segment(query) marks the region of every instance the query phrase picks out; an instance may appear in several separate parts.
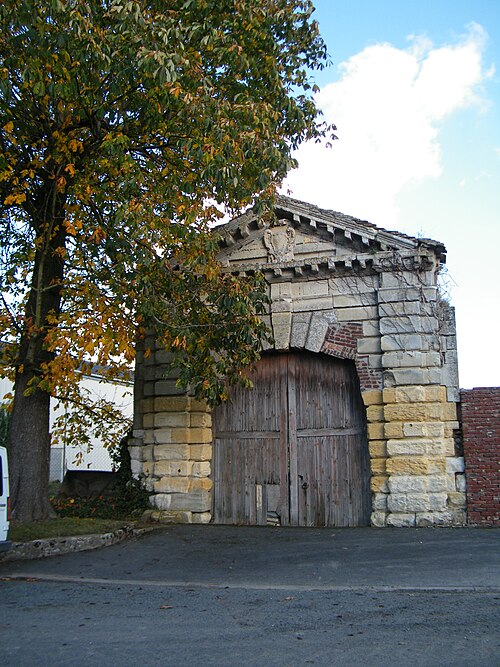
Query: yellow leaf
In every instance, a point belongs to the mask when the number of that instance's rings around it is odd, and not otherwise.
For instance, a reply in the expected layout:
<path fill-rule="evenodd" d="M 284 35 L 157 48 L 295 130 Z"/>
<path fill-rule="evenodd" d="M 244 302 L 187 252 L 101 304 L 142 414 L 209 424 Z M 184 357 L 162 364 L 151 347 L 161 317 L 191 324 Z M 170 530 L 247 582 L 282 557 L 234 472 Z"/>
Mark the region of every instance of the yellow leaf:
<path fill-rule="evenodd" d="M 11 132 L 12 132 L 14 126 L 12 121 L 10 121 L 5 125 L 4 125 L 2 129 L 6 132 L 10 133 Z"/>
<path fill-rule="evenodd" d="M 66 165 L 65 170 L 70 176 L 71 177 L 73 177 L 75 173 L 75 169 L 74 164 L 70 163 L 71 164 Z"/>
<path fill-rule="evenodd" d="M 18 193 L 16 194 L 7 196 L 4 201 L 5 206 L 6 205 L 19 204 L 25 201 L 26 201 L 26 195 L 23 193 Z"/>

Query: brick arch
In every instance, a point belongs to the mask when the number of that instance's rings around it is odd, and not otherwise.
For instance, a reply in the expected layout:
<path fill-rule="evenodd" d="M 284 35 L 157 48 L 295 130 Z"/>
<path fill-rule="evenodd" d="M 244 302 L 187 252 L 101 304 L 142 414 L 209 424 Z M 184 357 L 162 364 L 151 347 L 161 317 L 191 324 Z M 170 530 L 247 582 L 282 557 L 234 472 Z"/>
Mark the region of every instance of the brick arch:
<path fill-rule="evenodd" d="M 375 389 L 382 390 L 382 373 L 380 369 L 369 368 L 369 354 L 360 354 L 358 351 L 358 341 L 363 338 L 363 327 L 362 323 L 356 322 L 347 322 L 345 323 L 333 323 L 329 326 L 322 346 L 320 351 L 331 356 L 344 359 L 350 359 L 354 361 L 356 366 L 362 392 Z"/>

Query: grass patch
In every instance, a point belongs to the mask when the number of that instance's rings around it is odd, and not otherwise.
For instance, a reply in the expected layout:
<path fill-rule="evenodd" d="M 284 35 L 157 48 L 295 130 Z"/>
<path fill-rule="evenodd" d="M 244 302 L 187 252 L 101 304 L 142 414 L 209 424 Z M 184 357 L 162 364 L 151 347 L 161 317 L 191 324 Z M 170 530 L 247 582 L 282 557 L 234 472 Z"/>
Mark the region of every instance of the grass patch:
<path fill-rule="evenodd" d="M 129 522 L 122 520 L 116 520 L 92 518 L 61 517 L 45 521 L 21 524 L 11 521 L 9 533 L 9 539 L 14 542 L 25 542 L 40 539 L 45 539 L 57 537 L 64 537 L 97 533 L 105 533 L 114 531 L 122 527 Z"/>

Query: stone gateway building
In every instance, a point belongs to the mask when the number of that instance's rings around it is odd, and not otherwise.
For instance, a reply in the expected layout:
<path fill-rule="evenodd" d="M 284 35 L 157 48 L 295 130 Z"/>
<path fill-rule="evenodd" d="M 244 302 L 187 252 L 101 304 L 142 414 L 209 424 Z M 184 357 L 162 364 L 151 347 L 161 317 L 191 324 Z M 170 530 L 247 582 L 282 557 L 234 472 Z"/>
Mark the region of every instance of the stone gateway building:
<path fill-rule="evenodd" d="M 284 197 L 278 197 L 275 224 L 267 226 L 250 211 L 217 229 L 224 239 L 219 256 L 227 271 L 241 273 L 262 270 L 268 283 L 271 302 L 267 318 L 275 344 L 264 352 L 253 374 L 254 389 L 234 388 L 231 401 L 211 411 L 204 403 L 181 393 L 166 370 L 167 353 L 156 348 L 152 337 L 144 342 L 154 352 L 146 358 L 139 349 L 136 379 L 135 431 L 130 449 L 134 474 L 142 479 L 151 494 L 153 518 L 175 522 L 310 526 L 453 526 L 465 524 L 465 491 L 464 460 L 459 450 L 457 404 L 459 400 L 454 310 L 440 298 L 436 277 L 445 259 L 445 247 L 440 243 L 385 230 L 361 220 Z"/>

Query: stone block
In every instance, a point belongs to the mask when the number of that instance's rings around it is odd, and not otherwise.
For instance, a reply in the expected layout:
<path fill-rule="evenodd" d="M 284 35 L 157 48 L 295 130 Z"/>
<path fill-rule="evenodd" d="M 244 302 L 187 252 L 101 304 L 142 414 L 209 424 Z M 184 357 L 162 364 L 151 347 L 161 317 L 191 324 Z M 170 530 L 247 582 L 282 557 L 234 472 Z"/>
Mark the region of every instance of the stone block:
<path fill-rule="evenodd" d="M 408 287 L 401 287 L 384 289 L 384 288 L 379 289 L 378 293 L 379 303 L 389 303 L 417 302 L 421 300 L 421 291 L 420 287 L 414 286 Z"/>
<path fill-rule="evenodd" d="M 384 373 L 384 385 L 388 387 L 395 387 L 401 385 L 412 385 L 429 384 L 429 376 L 428 369 L 418 368 L 408 368 L 402 369 L 390 367 L 385 367 L 390 369 Z"/>
<path fill-rule="evenodd" d="M 382 369 L 382 355 L 380 354 L 369 354 L 368 356 L 368 360 L 369 366 L 371 369 Z"/>
<path fill-rule="evenodd" d="M 190 449 L 188 444 L 168 444 L 166 445 L 155 445 L 153 451 L 153 456 L 155 461 L 167 460 L 176 461 L 189 460 L 190 456 Z"/>
<path fill-rule="evenodd" d="M 159 428 L 170 427 L 168 428 L 188 427 L 190 424 L 190 416 L 188 412 L 181 412 L 177 413 L 173 412 L 161 412 L 154 415 L 154 423 L 155 427 Z"/>
<path fill-rule="evenodd" d="M 202 444 L 211 443 L 212 439 L 212 432 L 211 428 L 173 428 L 171 434 L 171 442 L 176 443 Z"/>
<path fill-rule="evenodd" d="M 154 483 L 154 491 L 158 494 L 188 493 L 190 489 L 190 478 L 186 477 L 163 477 Z"/>
<path fill-rule="evenodd" d="M 189 458 L 194 461 L 211 461 L 212 457 L 212 444 L 203 444 L 201 445 L 190 445 L 190 453 Z"/>
<path fill-rule="evenodd" d="M 446 457 L 446 471 L 449 473 L 464 473 L 465 469 L 464 457 Z"/>
<path fill-rule="evenodd" d="M 319 352 L 324 342 L 329 326 L 333 323 L 337 321 L 337 317 L 333 311 L 326 311 L 322 312 L 314 312 L 311 317 L 309 328 L 305 345 L 306 349 L 312 352 Z"/>
<path fill-rule="evenodd" d="M 433 351 L 426 352 L 412 351 L 397 351 L 393 352 L 384 352 L 382 360 L 384 368 L 405 369 L 412 368 L 428 368 L 434 366 L 441 367 L 441 362 L 440 353 Z M 413 383 L 417 384 L 421 383 Z"/>
<path fill-rule="evenodd" d="M 145 428 L 144 433 L 143 441 L 145 445 L 152 445 L 156 443 L 155 435 L 155 431 L 152 429 L 146 429 Z"/>
<path fill-rule="evenodd" d="M 143 461 L 153 461 L 153 452 L 154 446 L 152 445 L 146 445 L 142 447 L 143 451 Z"/>
<path fill-rule="evenodd" d="M 426 387 L 420 385 L 406 386 L 397 387 L 392 390 L 395 399 L 390 402 L 399 403 L 418 403 L 425 402 L 425 393 Z"/>
<path fill-rule="evenodd" d="M 447 500 L 448 494 L 444 492 L 433 492 L 428 494 L 429 500 L 429 510 L 434 511 L 445 511 L 447 507 Z"/>
<path fill-rule="evenodd" d="M 298 349 L 302 349 L 305 345 L 311 318 L 311 312 L 305 312 L 303 313 L 293 313 L 292 320 L 292 329 L 290 339 L 290 347 Z"/>
<path fill-rule="evenodd" d="M 190 426 L 196 428 L 211 428 L 212 424 L 212 414 L 205 412 L 192 412 L 190 415 Z"/>
<path fill-rule="evenodd" d="M 364 337 L 357 340 L 357 353 L 359 354 L 380 353 L 382 348 L 381 347 L 381 342 L 379 337 Z"/>
<path fill-rule="evenodd" d="M 376 510 L 381 510 L 385 512 L 387 509 L 387 500 L 388 496 L 384 493 L 374 493 L 372 500 L 372 506 L 373 510 L 378 511 Z"/>
<path fill-rule="evenodd" d="M 142 420 L 142 425 L 144 429 L 152 428 L 154 425 L 154 419 L 155 415 L 152 413 L 148 413 L 143 415 Z"/>
<path fill-rule="evenodd" d="M 377 306 L 360 306 L 358 307 L 354 307 L 340 308 L 336 311 L 339 322 L 361 322 L 365 320 L 378 320 Z"/>
<path fill-rule="evenodd" d="M 163 349 L 157 349 L 154 355 L 154 360 L 156 364 L 170 366 L 173 360 L 173 354 Z M 169 370 L 173 377 L 175 374 L 175 370 Z"/>
<path fill-rule="evenodd" d="M 364 320 L 362 323 L 363 336 L 368 337 L 380 337 L 380 330 L 378 320 Z"/>
<path fill-rule="evenodd" d="M 146 399 L 142 399 L 140 402 L 140 409 L 143 415 L 144 414 L 149 413 L 153 413 L 155 410 L 154 403 L 154 399 L 148 398 Z"/>
<path fill-rule="evenodd" d="M 384 423 L 369 423 L 367 427 L 369 440 L 380 440 L 384 439 Z"/>
<path fill-rule="evenodd" d="M 372 526 L 382 528 L 380 527 L 385 527 L 386 523 L 386 512 L 384 511 L 373 511 L 371 515 L 370 521 Z"/>
<path fill-rule="evenodd" d="M 273 312 L 271 316 L 273 338 L 275 342 L 274 346 L 276 350 L 288 350 L 290 346 L 292 315 L 290 310 L 287 312 Z"/>
<path fill-rule="evenodd" d="M 193 398 L 190 398 L 189 408 L 191 412 L 210 412 L 210 409 L 207 404 L 206 401 Z"/>
<path fill-rule="evenodd" d="M 192 515 L 192 523 L 195 524 L 209 524 L 211 520 L 211 513 L 209 512 L 193 512 Z"/>
<path fill-rule="evenodd" d="M 420 512 L 429 510 L 429 498 L 427 493 L 407 492 L 409 493 L 391 493 L 388 497 L 387 506 L 390 513 L 409 513 Z"/>
<path fill-rule="evenodd" d="M 442 412 L 442 404 L 436 403 L 398 403 L 386 405 L 384 411 L 385 418 L 387 422 L 417 422 L 440 421 Z"/>
<path fill-rule="evenodd" d="M 384 407 L 381 405 L 372 405 L 367 407 L 366 414 L 368 422 L 380 422 L 384 421 Z"/>
<path fill-rule="evenodd" d="M 143 463 L 142 461 L 134 460 L 132 459 L 130 463 L 132 475 L 136 478 L 143 473 Z"/>
<path fill-rule="evenodd" d="M 170 494 L 157 493 L 157 494 L 150 497 L 150 503 L 158 509 L 163 510 L 167 510 L 170 508 L 171 498 Z"/>
<path fill-rule="evenodd" d="M 192 466 L 192 475 L 195 477 L 208 477 L 211 473 L 211 465 L 210 461 L 202 461 L 200 462 L 194 462 Z"/>
<path fill-rule="evenodd" d="M 170 507 L 166 509 L 194 512 L 206 512 L 211 510 L 211 495 L 209 491 L 203 490 L 196 490 L 186 494 L 175 494 L 171 496 Z"/>
<path fill-rule="evenodd" d="M 424 339 L 422 336 L 415 334 L 401 334 L 397 335 L 383 335 L 381 339 L 381 350 L 385 352 L 400 351 L 421 351 L 425 349 L 424 344 Z"/>
<path fill-rule="evenodd" d="M 426 512 L 418 514 L 416 518 L 418 527 L 439 526 L 462 526 L 466 524 L 466 518 L 464 510 L 445 510 L 447 511 Z"/>
<path fill-rule="evenodd" d="M 457 386 L 447 386 L 447 400 L 450 402 L 460 402 L 460 391 L 458 385 L 458 368 L 457 371 L 457 379 L 450 383 Z M 445 375 L 443 375 L 443 381 L 446 385 L 450 384 L 447 379 Z"/>
<path fill-rule="evenodd" d="M 190 481 L 189 491 L 194 491 L 203 490 L 210 491 L 213 487 L 213 480 L 208 477 L 193 477 Z"/>
<path fill-rule="evenodd" d="M 448 479 L 446 474 L 434 474 L 428 476 L 427 481 L 428 492 L 442 492 L 447 490 L 448 486 Z"/>
<path fill-rule="evenodd" d="M 466 498 L 465 493 L 461 492 L 449 492 L 447 495 L 447 502 L 449 507 L 455 509 L 465 509 L 466 505 Z"/>
<path fill-rule="evenodd" d="M 370 466 L 372 475 L 383 475 L 386 471 L 386 458 L 371 458 L 370 462 Z"/>
<path fill-rule="evenodd" d="M 387 318 L 393 320 L 397 318 L 410 315 L 416 316 L 431 314 L 425 308 L 425 304 L 419 301 L 390 302 L 380 301 L 379 299 L 379 313 L 381 318 Z"/>
<path fill-rule="evenodd" d="M 406 456 L 410 455 L 423 456 L 436 456 L 443 457 L 447 455 L 450 443 L 447 439 L 436 439 L 432 438 L 420 439 L 405 438 L 403 439 L 389 439 L 387 442 L 387 451 L 389 456 Z M 453 440 L 451 444 L 453 447 Z"/>
<path fill-rule="evenodd" d="M 331 311 L 333 304 L 333 297 L 329 295 L 327 296 L 305 299 L 295 300 L 293 304 L 293 311 L 297 313 L 300 312 L 310 312 Z"/>
<path fill-rule="evenodd" d="M 451 403 L 447 402 L 442 405 L 442 421 L 457 421 L 457 403 Z"/>
<path fill-rule="evenodd" d="M 143 447 L 137 446 L 133 447 L 128 447 L 128 449 L 130 456 L 131 460 L 142 461 L 143 459 Z"/>
<path fill-rule="evenodd" d="M 404 438 L 403 427 L 403 423 L 399 422 L 393 422 L 391 423 L 384 423 L 384 432 L 385 438 L 394 439 Z"/>
<path fill-rule="evenodd" d="M 444 425 L 439 422 L 407 422 L 403 424 L 403 435 L 407 437 L 432 437 L 437 438 L 444 437 Z"/>
<path fill-rule="evenodd" d="M 352 293 L 338 294 L 333 296 L 333 304 L 334 308 L 356 307 L 363 306 L 372 306 L 377 304 L 377 296 L 375 292 L 365 292 L 361 293 L 357 292 L 350 292 Z"/>
<path fill-rule="evenodd" d="M 153 431 L 153 444 L 170 444 L 171 440 L 172 428 L 160 428 Z"/>
<path fill-rule="evenodd" d="M 388 481 L 389 489 L 391 494 L 418 493 L 427 493 L 427 477 L 426 475 L 396 474 L 391 474 Z"/>
<path fill-rule="evenodd" d="M 144 462 L 143 463 L 142 475 L 146 476 L 150 476 L 154 474 L 154 462 L 149 460 Z"/>
<path fill-rule="evenodd" d="M 328 280 L 316 280 L 304 282 L 290 283 L 290 294 L 293 299 L 309 298 L 320 296 L 324 296 L 329 294 L 329 289 Z"/>
<path fill-rule="evenodd" d="M 177 385 L 177 381 L 174 379 L 169 380 L 161 379 L 154 382 L 154 395 L 157 397 L 171 397 L 176 395 L 180 396 L 185 394 L 185 389 Z"/>
<path fill-rule="evenodd" d="M 372 492 L 377 493 L 389 493 L 388 480 L 388 476 L 384 475 L 373 475 L 370 480 L 370 487 Z"/>
<path fill-rule="evenodd" d="M 362 393 L 362 398 L 365 406 L 380 405 L 382 404 L 382 392 L 378 390 L 369 390 Z"/>
<path fill-rule="evenodd" d="M 387 460 L 386 469 L 387 473 L 394 475 L 426 475 L 429 471 L 429 460 L 425 457 L 416 457 L 400 456 L 398 457 L 392 457 Z"/>
<path fill-rule="evenodd" d="M 329 289 L 330 293 L 335 294 L 357 293 L 374 292 L 379 288 L 379 279 L 378 275 L 366 275 L 362 276 L 356 275 L 337 275 L 329 279 Z"/>
<path fill-rule="evenodd" d="M 165 396 L 154 398 L 154 407 L 152 411 L 156 413 L 167 412 L 180 412 L 189 410 L 191 400 L 190 396 Z"/>
<path fill-rule="evenodd" d="M 392 513 L 387 516 L 386 525 L 393 527 L 414 527 L 416 522 L 416 518 L 414 513 L 408 513 L 399 512 L 395 513 Z"/>
<path fill-rule="evenodd" d="M 457 474 L 456 473 L 455 478 L 456 491 L 464 493 L 466 492 L 466 478 L 464 474 Z"/>
<path fill-rule="evenodd" d="M 385 307 L 380 305 L 379 310 L 381 314 L 379 329 L 382 335 L 401 334 L 426 334 L 437 335 L 438 327 L 438 322 L 436 318 L 427 316 L 413 315 L 391 316 L 387 317 L 383 315 L 382 311 Z"/>
<path fill-rule="evenodd" d="M 156 477 L 169 476 L 187 476 L 191 475 L 192 467 L 193 463 L 190 461 L 178 461 L 162 460 L 156 462 L 154 465 L 154 473 Z"/>
<path fill-rule="evenodd" d="M 372 440 L 368 442 L 370 457 L 373 458 L 385 458 L 387 455 L 386 440 Z"/>

